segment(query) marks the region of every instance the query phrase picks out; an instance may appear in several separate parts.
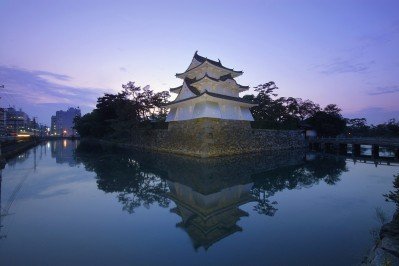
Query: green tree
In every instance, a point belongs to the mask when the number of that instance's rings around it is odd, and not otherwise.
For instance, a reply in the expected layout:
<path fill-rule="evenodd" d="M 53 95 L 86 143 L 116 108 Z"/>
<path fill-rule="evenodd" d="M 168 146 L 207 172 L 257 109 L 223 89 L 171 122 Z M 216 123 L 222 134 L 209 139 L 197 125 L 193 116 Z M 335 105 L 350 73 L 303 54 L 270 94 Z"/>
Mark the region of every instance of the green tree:
<path fill-rule="evenodd" d="M 155 93 L 147 86 L 143 88 L 136 86 L 134 82 L 129 82 L 126 84 L 122 85 L 123 90 L 116 94 L 104 94 L 104 96 L 98 98 L 96 107 L 91 113 L 87 114 L 82 117 L 75 120 L 75 128 L 82 137 L 109 138 L 130 138 L 135 130 L 148 124 L 150 120 L 156 117 L 158 121 L 166 118 L 166 110 L 162 106 L 166 103 L 169 96 L 169 92 L 163 92 Z"/>
<path fill-rule="evenodd" d="M 397 176 L 394 176 L 395 178 L 393 182 L 393 186 L 395 190 L 394 191 L 390 191 L 388 194 L 384 194 L 384 198 L 385 197 L 387 201 L 393 202 L 397 204 L 397 208 L 399 208 L 399 174 L 395 175 Z"/>
<path fill-rule="evenodd" d="M 332 137 L 334 137 L 344 132 L 344 131 L 346 127 L 346 121 L 339 113 L 333 112 L 319 111 L 320 112 L 316 112 L 313 116 L 306 120 L 307 122 L 315 128 L 319 136 Z"/>
<path fill-rule="evenodd" d="M 335 115 L 340 116 L 340 112 L 343 111 L 335 104 L 328 104 L 323 110 L 325 113 Z"/>
<path fill-rule="evenodd" d="M 347 128 L 346 130 L 348 134 L 348 135 L 355 136 L 366 136 L 370 128 L 367 124 L 367 120 L 364 118 L 355 118 L 353 119 L 346 119 L 347 124 Z"/>
<path fill-rule="evenodd" d="M 301 98 L 287 97 L 276 97 L 278 96 L 277 92 L 278 88 L 274 82 L 271 81 L 255 87 L 255 91 L 259 93 L 256 96 L 252 95 L 245 95 L 243 98 L 258 105 L 250 109 L 256 122 L 252 123 L 254 127 L 261 128 L 284 129 L 294 129 L 298 128 L 299 122 L 305 120 L 321 110 L 319 105 L 309 100 L 302 100 Z"/>
<path fill-rule="evenodd" d="M 152 119 L 156 121 L 165 121 L 167 114 L 167 108 L 164 107 L 170 97 L 170 93 L 167 91 L 163 91 L 155 94 L 154 93 L 153 101 L 155 108 L 156 106 L 156 111 L 154 115 L 153 113 Z"/>
<path fill-rule="evenodd" d="M 285 104 L 286 99 L 282 97 L 276 98 L 278 94 L 275 91 L 279 89 L 274 82 L 270 80 L 270 82 L 259 85 L 255 87 L 255 91 L 259 93 L 255 96 L 251 95 L 244 96 L 244 99 L 251 101 L 258 105 L 250 109 L 256 122 L 252 124 L 256 127 L 265 128 L 289 128 L 296 127 L 297 123 L 296 118 L 290 115 Z"/>
<path fill-rule="evenodd" d="M 108 133 L 109 129 L 105 126 L 100 118 L 99 111 L 95 110 L 90 113 L 86 114 L 81 117 L 76 117 L 74 121 L 74 127 L 77 131 L 81 137 L 90 137 L 101 138 Z"/>

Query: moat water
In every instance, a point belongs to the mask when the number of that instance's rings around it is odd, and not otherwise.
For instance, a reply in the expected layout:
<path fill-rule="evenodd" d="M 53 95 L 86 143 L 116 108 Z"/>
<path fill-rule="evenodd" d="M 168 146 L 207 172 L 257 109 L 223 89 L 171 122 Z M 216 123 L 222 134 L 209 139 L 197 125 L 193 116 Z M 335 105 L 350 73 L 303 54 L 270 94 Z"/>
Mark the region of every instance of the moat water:
<path fill-rule="evenodd" d="M 374 243 L 374 238 L 382 223 L 390 220 L 396 208 L 394 204 L 386 201 L 383 195 L 393 190 L 394 175 L 399 174 L 399 163 L 392 161 L 355 160 L 350 157 L 296 151 L 203 160 L 169 155 L 126 151 L 64 140 L 44 143 L 9 161 L 2 171 L 1 194 L 0 265 L 358 265 Z"/>

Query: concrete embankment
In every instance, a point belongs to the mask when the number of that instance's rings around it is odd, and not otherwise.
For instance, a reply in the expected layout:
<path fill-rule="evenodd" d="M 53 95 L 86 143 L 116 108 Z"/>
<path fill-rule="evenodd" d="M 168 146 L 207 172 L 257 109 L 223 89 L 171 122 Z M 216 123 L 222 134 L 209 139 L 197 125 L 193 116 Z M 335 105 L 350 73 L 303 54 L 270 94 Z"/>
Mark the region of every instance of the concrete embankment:
<path fill-rule="evenodd" d="M 3 161 L 7 159 L 11 158 L 35 146 L 39 143 L 40 143 L 40 140 L 28 140 L 24 141 L 20 140 L 22 141 L 17 141 L 6 143 L 1 143 L 0 150 L 0 160 Z"/>

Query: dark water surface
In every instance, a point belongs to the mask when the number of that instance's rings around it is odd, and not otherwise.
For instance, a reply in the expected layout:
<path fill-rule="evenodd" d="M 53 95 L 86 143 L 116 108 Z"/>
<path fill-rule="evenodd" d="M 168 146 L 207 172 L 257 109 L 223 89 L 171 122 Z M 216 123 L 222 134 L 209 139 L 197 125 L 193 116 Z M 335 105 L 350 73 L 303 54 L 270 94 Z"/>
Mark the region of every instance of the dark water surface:
<path fill-rule="evenodd" d="M 203 160 L 160 154 L 149 154 L 141 152 L 128 152 L 64 140 L 43 144 L 10 161 L 2 171 L 1 194 L 0 265 L 156 265 L 162 264 L 197 265 L 358 265 L 373 244 L 373 232 L 381 226 L 380 220 L 390 220 L 395 209 L 394 204 L 385 201 L 383 195 L 392 190 L 393 176 L 399 173 L 398 163 L 376 165 L 338 156 L 307 154 L 303 151 L 277 153 L 259 156 L 248 156 Z"/>

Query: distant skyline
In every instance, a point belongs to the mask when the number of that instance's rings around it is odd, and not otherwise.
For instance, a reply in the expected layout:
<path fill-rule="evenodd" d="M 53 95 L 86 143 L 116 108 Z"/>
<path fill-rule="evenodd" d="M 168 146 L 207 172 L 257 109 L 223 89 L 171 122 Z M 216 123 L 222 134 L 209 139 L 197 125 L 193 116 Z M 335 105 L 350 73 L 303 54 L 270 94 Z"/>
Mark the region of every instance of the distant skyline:
<path fill-rule="evenodd" d="M 181 85 L 182 81 L 173 76 L 187 68 L 196 49 L 203 56 L 216 60 L 220 59 L 225 66 L 245 71 L 237 80 L 240 84 L 253 86 L 274 80 L 279 88 L 279 96 L 289 96 L 309 99 L 324 106 L 330 103 L 338 104 L 347 118 L 364 117 L 372 124 L 385 122 L 391 118 L 399 119 L 399 19 L 397 15 L 399 1 L 233 1 L 64 1 L 38 0 L 34 1 L 0 0 L 0 85 L 4 84 L 6 88 L 0 88 L 0 106 L 5 107 L 12 105 L 23 108 L 30 116 L 37 116 L 40 123 L 50 124 L 50 117 L 58 110 L 79 106 L 84 114 L 95 108 L 97 98 L 105 92 L 114 93 L 120 90 L 122 84 L 132 81 L 141 86 L 150 85 L 156 92 Z M 242 95 L 255 92 L 251 89 Z"/>

